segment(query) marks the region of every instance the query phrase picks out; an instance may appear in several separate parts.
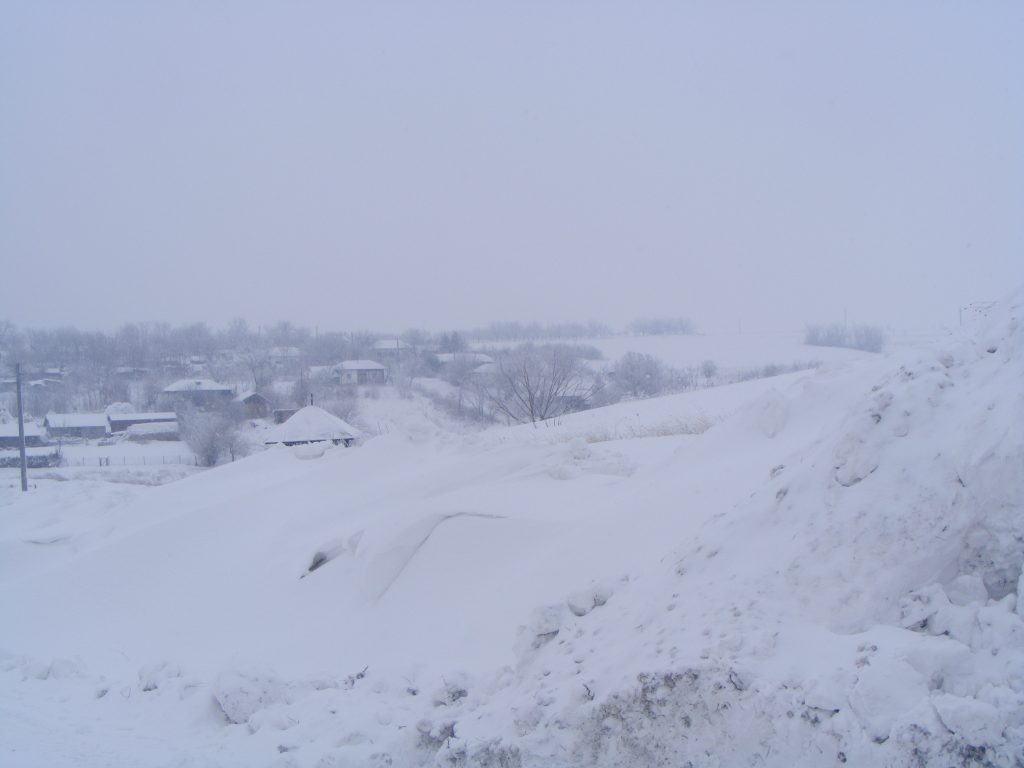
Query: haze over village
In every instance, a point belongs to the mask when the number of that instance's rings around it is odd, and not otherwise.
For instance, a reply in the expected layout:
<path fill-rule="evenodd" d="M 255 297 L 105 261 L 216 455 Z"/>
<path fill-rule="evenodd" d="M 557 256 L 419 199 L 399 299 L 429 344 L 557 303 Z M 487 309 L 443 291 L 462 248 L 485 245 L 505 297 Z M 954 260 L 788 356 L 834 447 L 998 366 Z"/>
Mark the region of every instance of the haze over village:
<path fill-rule="evenodd" d="M 1024 53 L 1024 9 L 1015 3 L 471 3 L 65 2 L 0 3 L 0 570 L 0 765 L 18 768 L 608 768 L 725 766 L 1016 768 L 1024 764 Z"/>

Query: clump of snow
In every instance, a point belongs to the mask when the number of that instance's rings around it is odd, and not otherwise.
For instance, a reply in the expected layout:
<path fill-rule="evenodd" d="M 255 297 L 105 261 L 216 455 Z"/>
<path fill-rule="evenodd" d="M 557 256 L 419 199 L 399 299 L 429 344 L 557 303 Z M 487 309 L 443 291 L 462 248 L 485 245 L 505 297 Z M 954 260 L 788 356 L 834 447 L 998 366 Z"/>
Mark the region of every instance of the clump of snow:
<path fill-rule="evenodd" d="M 287 685 L 271 673 L 259 671 L 247 671 L 243 672 L 232 670 L 220 674 L 212 687 L 212 694 L 227 720 L 236 724 L 245 724 L 258 712 L 276 704 L 287 701 Z"/>

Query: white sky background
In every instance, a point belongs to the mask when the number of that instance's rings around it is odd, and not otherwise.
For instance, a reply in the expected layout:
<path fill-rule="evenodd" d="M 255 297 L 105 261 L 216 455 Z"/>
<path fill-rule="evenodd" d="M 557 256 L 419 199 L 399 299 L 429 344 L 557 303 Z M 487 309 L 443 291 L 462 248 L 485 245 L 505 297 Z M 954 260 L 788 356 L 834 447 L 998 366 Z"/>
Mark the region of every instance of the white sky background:
<path fill-rule="evenodd" d="M 959 304 L 998 296 L 1024 279 L 1024 2 L 829 3 L 601 2 L 52 2 L 1 0 L 0 22 L 0 316 L 21 325 L 111 328 L 130 320 L 292 322 L 333 329 L 473 326 L 493 320 L 603 320 L 617 326 L 638 315 L 689 315 L 707 331 L 797 329 L 808 321 L 849 319 L 915 327 L 955 323 Z"/>

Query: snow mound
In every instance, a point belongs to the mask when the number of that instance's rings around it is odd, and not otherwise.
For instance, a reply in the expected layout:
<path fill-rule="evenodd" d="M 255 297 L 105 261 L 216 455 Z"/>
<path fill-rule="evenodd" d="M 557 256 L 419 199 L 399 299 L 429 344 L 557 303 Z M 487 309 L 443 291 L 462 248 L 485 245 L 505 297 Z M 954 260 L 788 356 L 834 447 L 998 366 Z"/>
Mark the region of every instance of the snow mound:
<path fill-rule="evenodd" d="M 299 410 L 283 423 L 268 433 L 265 440 L 266 444 L 290 444 L 334 441 L 332 442 L 351 441 L 361 436 L 360 432 L 343 420 L 317 406 L 309 405 Z"/>

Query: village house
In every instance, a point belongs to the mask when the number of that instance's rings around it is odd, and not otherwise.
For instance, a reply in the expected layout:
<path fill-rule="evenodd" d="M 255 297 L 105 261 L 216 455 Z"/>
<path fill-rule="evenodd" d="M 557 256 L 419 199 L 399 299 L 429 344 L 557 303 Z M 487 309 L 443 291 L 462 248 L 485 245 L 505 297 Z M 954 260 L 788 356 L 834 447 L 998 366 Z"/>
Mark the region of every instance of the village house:
<path fill-rule="evenodd" d="M 380 363 L 370 360 L 346 360 L 333 367 L 334 377 L 337 383 L 347 385 L 370 385 L 386 383 L 388 371 L 387 367 Z"/>
<path fill-rule="evenodd" d="M 202 409 L 207 409 L 227 406 L 234 397 L 232 388 L 209 379 L 197 378 L 193 379 L 181 379 L 164 388 L 161 399 L 170 407 L 191 406 Z"/>
<path fill-rule="evenodd" d="M 48 413 L 45 418 L 43 424 L 50 438 L 67 438 L 96 439 L 105 437 L 109 430 L 107 416 L 102 413 Z"/>

